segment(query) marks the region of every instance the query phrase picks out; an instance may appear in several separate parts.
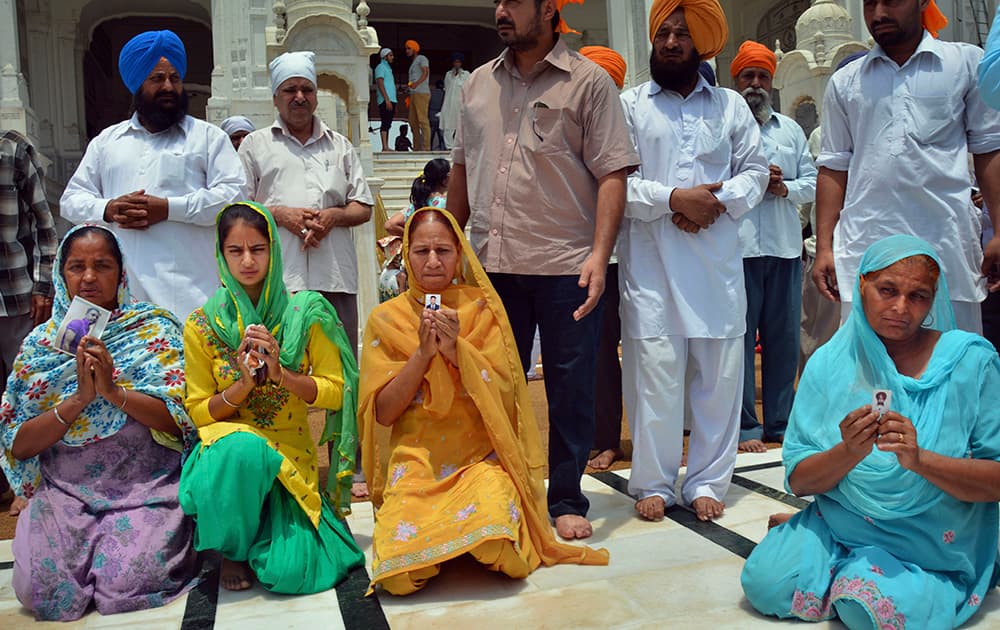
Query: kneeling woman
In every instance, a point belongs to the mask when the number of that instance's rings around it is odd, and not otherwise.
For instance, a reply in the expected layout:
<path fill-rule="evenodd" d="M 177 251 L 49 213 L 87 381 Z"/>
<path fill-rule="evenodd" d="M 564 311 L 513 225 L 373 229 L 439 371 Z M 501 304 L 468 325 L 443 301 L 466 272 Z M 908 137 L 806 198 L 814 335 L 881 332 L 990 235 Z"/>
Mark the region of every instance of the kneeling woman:
<path fill-rule="evenodd" d="M 372 586 L 379 584 L 388 592 L 402 596 L 419 589 L 440 570 L 440 563 L 466 553 L 496 571 L 521 579 L 543 563 L 607 564 L 608 553 L 556 542 L 547 514 L 542 474 L 545 460 L 523 373 L 504 308 L 453 217 L 442 211 L 424 207 L 408 221 L 404 237 L 404 257 L 410 282 L 407 292 L 377 307 L 366 324 L 362 358 L 361 424 L 364 467 L 376 508 Z M 390 449 L 378 449 L 378 426 L 391 426 Z M 425 297 L 432 294 L 440 295 L 440 310 L 425 309 Z"/>
<path fill-rule="evenodd" d="M 23 343 L 0 407 L 0 463 L 18 496 L 29 497 L 28 507 L 19 514 L 13 546 L 13 588 L 18 599 L 40 619 L 69 621 L 81 617 L 92 603 L 102 615 L 151 608 L 173 600 L 189 588 L 197 568 L 196 555 L 191 547 L 192 522 L 184 516 L 177 499 L 184 441 L 190 446 L 198 436 L 183 407 L 184 382 L 180 325 L 170 313 L 150 304 L 131 301 L 119 243 L 112 232 L 99 226 L 80 226 L 67 233 L 56 256 L 55 298 L 51 320 L 33 330 Z M 83 335 L 71 356 L 56 350 L 56 335 L 76 295 L 112 312 L 101 338 Z"/>
<path fill-rule="evenodd" d="M 248 202 L 229 205 L 218 216 L 218 268 L 223 285 L 205 306 L 190 315 L 184 333 L 187 385 L 186 404 L 202 440 L 186 464 L 181 479 L 180 497 L 183 510 L 196 518 L 195 546 L 198 550 L 215 549 L 223 555 L 222 586 L 232 590 L 248 589 L 255 576 L 267 590 L 291 594 L 313 593 L 334 587 L 353 567 L 362 566 L 365 559 L 334 509 L 319 490 L 317 454 L 306 420 L 309 406 L 329 409 L 323 441 L 334 437 L 340 458 L 331 463 L 330 484 L 337 509 L 347 512 L 356 440 L 356 367 L 344 329 L 334 309 L 318 293 L 303 291 L 289 297 L 282 279 L 281 245 L 272 216 L 263 206 Z"/>
<path fill-rule="evenodd" d="M 849 321 L 810 360 L 800 383 L 783 448 L 788 488 L 799 496 L 815 495 L 814 503 L 771 531 L 748 558 L 742 576 L 744 591 L 754 607 L 766 614 L 817 621 L 838 616 L 849 628 L 954 628 L 969 620 L 997 581 L 1000 484 L 1000 361 L 994 348 L 980 336 L 954 329 L 955 321 L 938 258 L 930 244 L 909 236 L 891 236 L 870 247 L 862 259 Z M 875 389 L 892 391 L 890 409 L 881 415 L 870 405 Z"/>

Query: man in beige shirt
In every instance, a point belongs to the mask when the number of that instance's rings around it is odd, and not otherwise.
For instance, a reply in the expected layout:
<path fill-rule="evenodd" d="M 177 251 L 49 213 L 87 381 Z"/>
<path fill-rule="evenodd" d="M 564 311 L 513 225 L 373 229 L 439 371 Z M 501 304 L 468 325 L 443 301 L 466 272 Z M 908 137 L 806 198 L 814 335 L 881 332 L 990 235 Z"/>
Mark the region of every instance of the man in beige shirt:
<path fill-rule="evenodd" d="M 607 266 L 624 209 L 627 173 L 640 163 L 627 131 L 617 89 L 605 70 L 566 47 L 554 32 L 561 24 L 555 0 L 514 1 L 498 0 L 495 13 L 498 34 L 507 47 L 498 58 L 475 71 L 464 87 L 447 207 L 463 225 L 470 220 L 473 245 L 506 307 L 526 372 L 535 326 L 539 328 L 545 364 L 545 381 L 549 410 L 549 511 L 562 538 L 586 538 L 593 532 L 586 518 L 589 503 L 579 487 L 595 431 L 594 403 L 595 365 Z"/>
<path fill-rule="evenodd" d="M 343 323 L 356 355 L 358 332 L 357 294 L 358 288 L 356 253 L 350 228 L 369 221 L 374 200 L 366 181 L 361 161 L 348 139 L 331 129 L 314 113 L 317 106 L 315 65 L 312 52 L 290 52 L 277 57 L 270 65 L 273 94 L 278 117 L 270 127 L 255 131 L 244 138 L 238 150 L 247 174 L 248 196 L 271 210 L 277 224 L 282 246 L 285 285 L 289 291 L 312 290 L 321 292 L 334 307 Z"/>

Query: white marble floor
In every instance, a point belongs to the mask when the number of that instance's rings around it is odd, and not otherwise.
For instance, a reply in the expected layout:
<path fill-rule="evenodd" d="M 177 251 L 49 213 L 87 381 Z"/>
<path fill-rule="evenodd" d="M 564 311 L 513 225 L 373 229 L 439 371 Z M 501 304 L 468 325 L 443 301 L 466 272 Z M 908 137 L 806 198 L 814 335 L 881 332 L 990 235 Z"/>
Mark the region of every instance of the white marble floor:
<path fill-rule="evenodd" d="M 757 615 L 745 601 L 738 581 L 744 555 L 765 535 L 767 516 L 777 511 L 794 511 L 801 502 L 784 494 L 779 450 L 762 454 L 740 454 L 737 465 L 737 477 L 728 496 L 726 514 L 712 527 L 693 522 L 684 513 L 654 524 L 636 518 L 631 498 L 622 493 L 629 470 L 584 477 L 583 486 L 590 500 L 595 533 L 589 544 L 609 549 L 612 561 L 608 567 L 559 566 L 540 569 L 523 581 L 513 580 L 487 571 L 472 561 L 454 560 L 422 591 L 404 598 L 381 594 L 377 600 L 362 598 L 368 575 L 358 571 L 336 590 L 311 596 L 291 597 L 270 594 L 258 587 L 238 594 L 207 586 L 161 609 L 105 617 L 93 612 L 77 622 L 59 625 L 63 628 L 114 628 L 276 630 L 285 628 L 334 629 L 502 629 L 523 628 L 748 629 L 790 625 Z M 10 541 L 0 541 L 0 628 L 41 627 L 17 603 L 10 586 Z M 356 504 L 348 524 L 370 560 L 373 523 L 370 503 Z M 995 593 L 984 602 L 984 609 L 967 628 L 1000 628 L 1000 594 Z M 814 628 L 843 628 L 836 622 L 800 626 Z"/>

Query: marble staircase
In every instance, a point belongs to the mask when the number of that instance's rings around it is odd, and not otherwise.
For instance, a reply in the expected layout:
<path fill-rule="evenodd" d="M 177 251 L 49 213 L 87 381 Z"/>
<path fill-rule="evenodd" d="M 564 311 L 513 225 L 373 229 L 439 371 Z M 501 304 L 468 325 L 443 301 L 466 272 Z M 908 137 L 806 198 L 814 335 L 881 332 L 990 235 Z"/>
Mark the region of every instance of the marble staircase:
<path fill-rule="evenodd" d="M 408 206 L 411 186 L 413 181 L 419 174 L 427 162 L 434 158 L 449 158 L 449 152 L 443 151 L 423 152 L 383 152 L 374 154 L 374 172 L 375 176 L 384 180 L 384 184 L 380 192 L 383 202 L 389 217 Z"/>

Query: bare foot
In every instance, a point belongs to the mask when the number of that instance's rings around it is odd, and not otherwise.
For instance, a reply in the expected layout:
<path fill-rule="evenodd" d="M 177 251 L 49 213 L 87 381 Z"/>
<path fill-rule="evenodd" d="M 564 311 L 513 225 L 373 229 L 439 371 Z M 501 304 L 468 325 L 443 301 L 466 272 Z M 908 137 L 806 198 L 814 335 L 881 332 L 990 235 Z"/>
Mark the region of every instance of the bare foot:
<path fill-rule="evenodd" d="M 783 524 L 790 520 L 794 515 L 793 513 L 778 513 L 770 515 L 768 522 L 768 530 Z"/>
<path fill-rule="evenodd" d="M 566 514 L 556 518 L 555 523 L 557 534 L 562 538 L 568 540 L 589 538 L 593 532 L 591 524 L 585 517 L 578 515 L 570 514 Z"/>
<path fill-rule="evenodd" d="M 619 448 L 615 448 L 613 449 L 605 449 L 593 458 L 588 461 L 588 466 L 598 470 L 606 470 L 616 461 L 624 457 L 623 451 Z"/>
<path fill-rule="evenodd" d="M 9 516 L 17 516 L 26 508 L 28 504 L 28 500 L 23 497 L 15 496 L 9 508 Z"/>
<path fill-rule="evenodd" d="M 743 452 L 758 453 L 763 453 L 768 451 L 767 447 L 760 439 L 752 439 L 739 442 L 738 446 L 738 450 Z"/>
<path fill-rule="evenodd" d="M 635 503 L 635 508 L 642 518 L 651 521 L 661 521 L 664 517 L 666 505 L 664 499 L 657 495 L 653 495 L 640 500 Z"/>
<path fill-rule="evenodd" d="M 693 500 L 691 505 L 700 520 L 705 521 L 711 521 L 721 517 L 725 508 L 725 504 L 710 497 L 702 496 Z"/>
<path fill-rule="evenodd" d="M 351 493 L 353 498 L 365 498 L 369 496 L 369 492 L 368 487 L 366 481 L 354 481 L 352 485 Z"/>
<path fill-rule="evenodd" d="M 252 584 L 253 575 L 249 565 L 245 562 L 237 562 L 223 558 L 221 569 L 221 585 L 228 590 L 237 591 L 249 589 Z"/>

